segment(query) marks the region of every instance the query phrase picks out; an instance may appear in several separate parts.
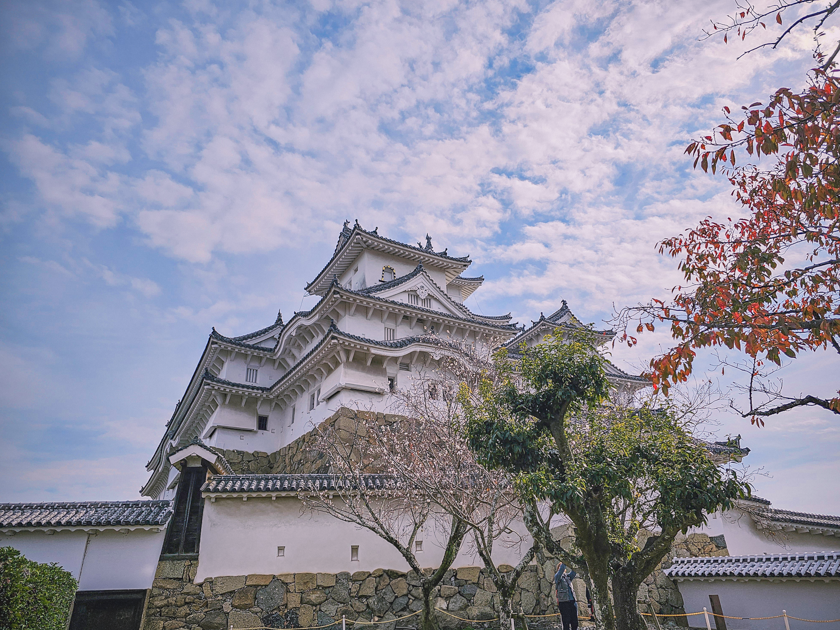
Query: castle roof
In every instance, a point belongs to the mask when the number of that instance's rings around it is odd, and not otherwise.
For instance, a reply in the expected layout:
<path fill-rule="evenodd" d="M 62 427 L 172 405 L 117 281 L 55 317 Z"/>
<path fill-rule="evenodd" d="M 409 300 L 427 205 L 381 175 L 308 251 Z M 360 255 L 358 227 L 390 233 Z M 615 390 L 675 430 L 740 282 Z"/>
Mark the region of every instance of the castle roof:
<path fill-rule="evenodd" d="M 247 474 L 245 475 L 231 475 L 213 476 L 202 486 L 202 494 L 211 496 L 245 494 L 268 495 L 286 493 L 296 493 L 304 491 L 322 491 L 351 489 L 360 481 L 366 489 L 373 490 L 386 489 L 391 484 L 389 476 L 376 474 L 365 474 L 351 480 L 343 476 L 330 474 Z"/>
<path fill-rule="evenodd" d="M 435 252 L 428 234 L 425 247 L 419 243 L 415 246 L 378 235 L 378 227 L 371 231 L 364 230 L 357 221 L 351 230 L 348 220 L 341 231 L 335 251 L 331 259 L 317 275 L 305 288 L 311 294 L 322 294 L 327 291 L 334 276 L 340 276 L 364 249 L 372 249 L 390 254 L 445 270 L 447 281 L 451 281 L 471 265 L 470 256 L 458 257 L 449 256 L 447 251 Z"/>
<path fill-rule="evenodd" d="M 109 501 L 0 504 L 0 529 L 72 528 L 76 529 L 97 528 L 131 528 L 164 527 L 172 515 L 171 502 L 167 500 L 140 501 Z"/>
<path fill-rule="evenodd" d="M 663 570 L 673 580 L 729 578 L 840 578 L 840 552 L 816 552 L 814 553 L 782 554 L 761 554 L 744 556 L 684 557 L 675 558 L 671 567 Z"/>

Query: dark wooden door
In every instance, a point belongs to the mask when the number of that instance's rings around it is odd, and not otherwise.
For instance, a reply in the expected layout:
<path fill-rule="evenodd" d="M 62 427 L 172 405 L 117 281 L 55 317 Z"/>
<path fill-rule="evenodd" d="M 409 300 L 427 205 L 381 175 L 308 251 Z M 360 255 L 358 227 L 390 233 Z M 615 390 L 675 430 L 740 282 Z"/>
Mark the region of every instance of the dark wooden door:
<path fill-rule="evenodd" d="M 77 592 L 70 624 L 69 630 L 140 630 L 141 623 L 146 594 L 145 590 L 130 591 L 83 591 Z"/>

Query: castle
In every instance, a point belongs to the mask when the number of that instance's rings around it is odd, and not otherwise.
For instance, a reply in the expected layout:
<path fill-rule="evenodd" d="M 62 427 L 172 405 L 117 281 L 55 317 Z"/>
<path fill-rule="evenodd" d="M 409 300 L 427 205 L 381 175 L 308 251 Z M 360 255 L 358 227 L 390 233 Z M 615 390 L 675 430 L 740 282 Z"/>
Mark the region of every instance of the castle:
<path fill-rule="evenodd" d="M 387 414 L 396 389 L 410 386 L 415 375 L 436 366 L 448 341 L 488 348 L 533 346 L 556 329 L 583 326 L 563 301 L 557 310 L 523 328 L 512 322 L 510 314 L 491 316 L 475 313 L 464 303 L 485 278 L 464 276 L 472 260 L 435 250 L 431 238 L 412 246 L 345 222 L 330 260 L 305 287 L 319 301 L 312 308 L 248 334 L 230 338 L 212 330 L 194 372 L 148 464 L 149 477 L 141 491 L 146 501 L 0 505 L 0 530 L 6 534 L 3 544 L 15 546 L 35 561 L 58 561 L 81 582 L 70 630 L 118 626 L 111 611 L 120 609 L 125 630 L 149 629 L 255 627 L 269 623 L 276 627 L 323 625 L 343 616 L 390 619 L 415 609 L 418 601 L 405 562 L 391 546 L 367 531 L 322 514 L 302 512 L 297 492 L 310 483 L 331 484 L 322 462 L 310 459 L 306 447 L 312 429 L 323 422 L 337 422 L 356 413 Z M 438 606 L 461 615 L 492 616 L 493 594 L 477 565 L 481 563 L 464 549 L 457 558 Z M 526 613 L 550 610 L 550 567 L 537 564 L 522 580 L 518 604 Z M 648 383 L 607 363 L 608 376 L 615 390 L 632 393 Z M 443 553 L 430 531 L 423 551 L 425 566 L 437 566 Z M 719 442 L 715 455 L 738 459 L 748 450 Z M 840 534 L 840 518 L 815 526 L 822 536 Z M 500 547 L 498 562 L 516 564 L 518 549 Z M 670 592 L 658 597 L 658 610 L 678 609 Z M 613 338 L 610 330 L 596 333 L 603 343 Z M 701 553 L 721 551 L 708 542 Z"/>

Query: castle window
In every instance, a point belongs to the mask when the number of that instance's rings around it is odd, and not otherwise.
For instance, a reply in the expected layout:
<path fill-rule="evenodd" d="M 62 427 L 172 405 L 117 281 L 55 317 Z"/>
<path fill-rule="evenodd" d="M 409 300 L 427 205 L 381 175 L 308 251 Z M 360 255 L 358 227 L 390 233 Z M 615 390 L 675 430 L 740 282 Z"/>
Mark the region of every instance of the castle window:
<path fill-rule="evenodd" d="M 419 540 L 415 540 L 415 552 L 422 552 L 423 550 L 423 541 Z"/>
<path fill-rule="evenodd" d="M 395 338 L 395 329 L 390 327 L 385 327 L 384 330 L 384 340 L 387 341 L 393 341 Z"/>
<path fill-rule="evenodd" d="M 431 308 L 432 306 L 432 302 L 431 298 L 424 298 L 422 301 L 422 306 L 425 308 Z"/>
<path fill-rule="evenodd" d="M 419 301 L 419 296 L 415 293 L 409 293 L 408 296 L 408 303 L 412 305 L 419 305 L 420 299 Z"/>
<path fill-rule="evenodd" d="M 394 280 L 396 277 L 395 270 L 390 266 L 384 266 L 382 271 L 381 282 L 388 282 Z"/>
<path fill-rule="evenodd" d="M 268 416 L 262 415 L 257 416 L 257 429 L 261 431 L 267 431 Z"/>
<path fill-rule="evenodd" d="M 278 546 L 277 549 L 277 557 L 284 557 L 285 555 L 285 546 Z"/>
<path fill-rule="evenodd" d="M 291 418 L 290 425 L 294 424 L 295 419 L 295 415 L 296 407 L 294 406 L 292 406 L 291 413 Z"/>
<path fill-rule="evenodd" d="M 311 411 L 315 408 L 316 404 L 316 394 L 313 392 L 310 396 L 309 406 L 309 410 Z"/>
<path fill-rule="evenodd" d="M 204 503 L 201 496 L 201 486 L 207 479 L 207 469 L 203 465 L 199 467 L 185 467 L 182 471 L 175 499 L 174 513 L 171 519 L 167 531 L 162 554 L 175 556 L 198 554 L 199 548 L 202 515 Z"/>
<path fill-rule="evenodd" d="M 258 368 L 252 368 L 248 367 L 246 371 L 246 382 L 253 383 L 257 383 L 258 372 Z"/>
<path fill-rule="evenodd" d="M 351 561 L 359 562 L 359 546 L 357 545 L 352 545 L 351 548 Z"/>
<path fill-rule="evenodd" d="M 399 370 L 401 371 L 405 371 L 409 372 L 411 371 L 411 367 L 409 363 L 399 363 Z"/>
<path fill-rule="evenodd" d="M 396 388 L 396 381 L 394 377 L 388 377 L 389 390 L 390 392 L 394 392 Z"/>

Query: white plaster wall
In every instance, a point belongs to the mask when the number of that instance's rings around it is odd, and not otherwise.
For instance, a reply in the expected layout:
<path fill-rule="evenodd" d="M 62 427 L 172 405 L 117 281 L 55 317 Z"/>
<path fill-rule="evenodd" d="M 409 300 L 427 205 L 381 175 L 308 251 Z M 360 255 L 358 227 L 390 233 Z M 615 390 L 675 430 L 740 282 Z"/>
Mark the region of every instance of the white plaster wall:
<path fill-rule="evenodd" d="M 232 575 L 311 572 L 369 571 L 378 568 L 408 571 L 408 565 L 395 548 L 369 531 L 320 513 L 303 510 L 301 502 L 296 497 L 281 497 L 276 499 L 250 497 L 246 502 L 239 498 L 221 498 L 213 502 L 206 500 L 203 514 L 199 570 L 196 580 L 200 582 L 209 577 Z M 429 525 L 423 535 L 424 550 L 417 555 L 423 567 L 436 567 L 443 555 L 442 534 Z M 494 559 L 501 563 L 516 564 L 527 546 L 496 544 Z M 452 567 L 481 565 L 470 544 L 465 544 Z M 351 561 L 351 545 L 359 545 L 359 561 Z M 285 557 L 277 557 L 277 546 L 285 546 Z"/>
<path fill-rule="evenodd" d="M 0 534 L 0 545 L 12 547 L 21 552 L 27 559 L 40 563 L 49 563 L 54 562 L 71 573 L 75 579 L 79 579 L 87 538 L 87 533 L 79 531 L 60 531 L 50 535 L 40 531 L 33 532 L 19 532 L 12 536 Z"/>
<path fill-rule="evenodd" d="M 79 582 L 79 590 L 147 589 L 151 587 L 165 535 L 165 531 L 157 532 L 137 530 L 124 533 L 114 531 L 94 532 L 89 535 L 81 531 L 59 531 L 51 535 L 40 532 L 20 532 L 13 536 L 4 536 L 0 544 L 18 549 L 26 558 L 41 563 L 55 563 L 71 573 Z"/>
<path fill-rule="evenodd" d="M 702 611 L 704 606 L 711 611 L 709 595 L 719 595 L 723 615 L 738 617 L 764 617 L 782 614 L 782 610 L 786 610 L 788 615 L 815 620 L 840 619 L 840 580 L 828 582 L 755 580 L 746 582 L 726 581 L 698 581 L 678 581 L 678 587 L 682 595 L 686 613 Z M 727 630 L 785 630 L 784 618 L 757 621 L 725 619 Z M 791 630 L 812 630 L 816 627 L 827 629 L 840 627 L 840 623 L 818 624 L 789 620 Z M 705 618 L 701 615 L 689 617 L 689 626 L 697 628 L 705 628 Z M 714 620 L 710 617 L 711 627 L 715 628 Z"/>
<path fill-rule="evenodd" d="M 112 531 L 99 532 L 90 539 L 79 586 L 79 590 L 151 589 L 166 531 L 155 532 L 142 530 L 136 530 L 123 533 Z"/>
<path fill-rule="evenodd" d="M 760 554 L 798 553 L 821 551 L 840 550 L 840 537 L 791 532 L 768 532 L 758 529 L 749 514 L 737 509 L 732 509 L 723 514 L 717 513 L 710 517 L 706 526 L 695 530 L 712 536 L 724 534 L 729 554 L 733 556 Z"/>

